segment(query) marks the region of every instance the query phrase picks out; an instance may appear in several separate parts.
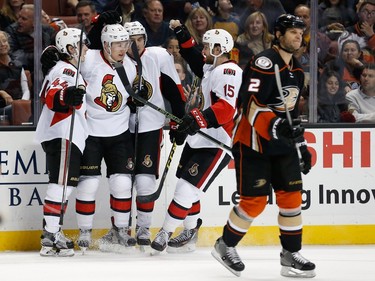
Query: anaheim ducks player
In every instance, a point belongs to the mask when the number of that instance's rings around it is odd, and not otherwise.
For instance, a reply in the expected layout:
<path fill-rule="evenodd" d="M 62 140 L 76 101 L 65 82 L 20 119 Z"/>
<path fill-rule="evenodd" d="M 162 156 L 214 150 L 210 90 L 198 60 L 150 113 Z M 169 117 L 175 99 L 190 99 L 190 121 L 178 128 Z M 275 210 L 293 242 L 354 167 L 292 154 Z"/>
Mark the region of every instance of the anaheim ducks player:
<path fill-rule="evenodd" d="M 223 236 L 217 240 L 212 253 L 215 258 L 238 277 L 245 267 L 237 253 L 235 247 L 242 239 L 255 218 L 260 215 L 266 206 L 268 197 L 273 189 L 276 195 L 276 201 L 279 208 L 278 220 L 282 250 L 280 256 L 280 261 L 282 266 L 281 275 L 292 277 L 315 277 L 315 265 L 306 259 L 300 254 L 302 237 L 301 196 L 302 185 L 301 172 L 307 174 L 311 167 L 311 156 L 307 148 L 303 135 L 304 129 L 297 126 L 298 122 L 293 121 L 293 126 L 287 121 L 285 107 L 278 91 L 275 76 L 275 64 L 279 65 L 282 88 L 288 109 L 293 119 L 298 117 L 298 102 L 301 91 L 304 85 L 304 74 L 302 68 L 297 59 L 293 57 L 293 53 L 301 47 L 305 24 L 301 19 L 292 15 L 280 15 L 275 24 L 274 35 L 276 40 L 273 47 L 260 53 L 252 59 L 246 67 L 240 94 L 243 101 L 243 114 L 235 134 L 233 142 L 233 154 L 235 161 L 237 184 L 237 190 L 240 196 L 239 204 L 232 209 L 223 231 Z M 301 168 L 295 145 L 297 143 L 302 155 L 303 165 Z"/>
<path fill-rule="evenodd" d="M 132 160 L 134 152 L 129 126 L 130 110 L 126 103 L 129 96 L 122 83 L 113 65 L 114 62 L 123 62 L 130 84 L 135 80 L 136 70 L 134 65 L 126 54 L 130 45 L 129 34 L 121 24 L 110 24 L 103 27 L 101 35 L 102 50 L 88 50 L 85 62 L 80 70 L 87 83 L 87 119 L 89 135 L 87 139 L 81 167 L 81 175 L 77 190 L 76 201 L 76 209 L 77 221 L 80 232 L 77 244 L 84 249 L 90 246 L 95 208 L 95 197 L 101 177 L 101 163 L 103 158 L 106 164 L 108 181 L 110 192 L 110 205 L 115 221 L 113 233 L 119 244 L 125 247 L 136 245 L 136 240 L 128 235 L 128 228 L 131 205 L 131 177 L 134 167 Z"/>
<path fill-rule="evenodd" d="M 86 35 L 82 34 L 82 42 L 80 42 L 81 30 L 74 28 L 67 28 L 58 32 L 56 36 L 56 47 L 61 53 L 61 59 L 49 72 L 44 80 L 40 96 L 43 106 L 42 112 L 36 130 L 36 142 L 41 143 L 46 156 L 49 178 L 43 209 L 44 218 L 43 223 L 44 227 L 41 239 L 40 256 L 74 256 L 74 243 L 69 239 L 65 237 L 60 227 L 59 223 L 64 186 L 66 186 L 65 204 L 72 191 L 77 185 L 80 173 L 80 162 L 87 136 L 87 128 L 85 116 L 86 107 L 85 102 L 85 82 L 77 69 L 79 63 L 84 62 L 87 49 L 86 44 Z M 71 147 L 71 151 L 68 175 L 66 185 L 64 171 L 69 144 Z M 70 126 L 74 106 L 75 117 L 73 127 Z M 73 130 L 73 137 L 69 143 L 70 130 Z"/>
<path fill-rule="evenodd" d="M 212 182 L 223 168 L 229 163 L 231 156 L 195 132 L 201 130 L 226 145 L 231 146 L 231 136 L 234 125 L 233 119 L 236 112 L 235 106 L 242 78 L 242 71 L 239 66 L 229 59 L 229 53 L 233 47 L 233 38 L 227 31 L 220 29 L 213 29 L 206 32 L 203 37 L 204 47 L 202 53 L 197 49 L 192 38 L 184 25 L 173 19 L 169 25 L 174 30 L 179 41 L 181 55 L 189 64 L 195 75 L 202 78 L 201 87 L 199 91 L 200 99 L 200 104 L 183 117 L 183 121 L 178 127 L 177 131 L 189 134 L 181 156 L 177 172 L 178 179 L 173 199 L 169 206 L 163 225 L 151 245 L 154 250 L 163 251 L 169 245 L 168 249 L 173 247 L 175 250 L 192 242 L 187 250 L 193 250 L 196 242 L 197 230 L 202 222 L 199 218 L 200 208 L 200 194 L 206 191 Z M 184 227 L 182 233 L 170 241 L 171 235 L 183 221 Z"/>

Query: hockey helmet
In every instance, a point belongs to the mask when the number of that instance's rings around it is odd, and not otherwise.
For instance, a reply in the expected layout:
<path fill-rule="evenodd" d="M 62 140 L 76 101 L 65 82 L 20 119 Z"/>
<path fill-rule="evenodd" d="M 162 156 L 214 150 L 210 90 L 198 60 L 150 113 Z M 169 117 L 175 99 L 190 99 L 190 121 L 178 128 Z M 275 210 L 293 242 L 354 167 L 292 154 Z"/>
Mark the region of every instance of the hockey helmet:
<path fill-rule="evenodd" d="M 126 22 L 124 25 L 124 26 L 126 30 L 129 34 L 129 36 L 138 35 L 144 35 L 145 39 L 145 45 L 147 41 L 147 34 L 145 29 L 143 25 L 138 21 L 133 21 L 135 22 Z"/>
<path fill-rule="evenodd" d="M 120 24 L 109 24 L 111 25 L 107 25 L 102 29 L 101 36 L 101 41 L 103 46 L 104 46 L 104 42 L 107 42 L 110 47 L 113 42 L 118 42 L 129 41 L 129 34 L 124 27 Z"/>
<path fill-rule="evenodd" d="M 81 36 L 81 30 L 76 28 L 67 28 L 60 30 L 56 35 L 56 46 L 61 53 L 64 53 L 70 56 L 72 55 L 70 54 L 69 54 L 67 46 L 70 45 L 74 48 L 78 48 Z M 86 45 L 88 45 L 88 40 L 84 32 L 82 35 L 82 43 Z"/>
<path fill-rule="evenodd" d="M 274 27 L 274 35 L 276 39 L 276 31 L 280 31 L 282 35 L 284 35 L 287 29 L 290 28 L 299 28 L 304 30 L 306 29 L 306 25 L 301 18 L 298 17 L 294 15 L 288 14 L 284 14 L 280 16 L 279 16 L 276 21 Z"/>
<path fill-rule="evenodd" d="M 225 30 L 221 29 L 212 29 L 205 32 L 202 42 L 205 43 L 209 44 L 210 54 L 217 57 L 223 54 L 224 53 L 229 53 L 232 49 L 234 45 L 233 37 L 232 37 L 230 33 Z M 213 50 L 216 44 L 220 45 L 221 49 L 221 53 L 218 55 L 213 55 Z"/>

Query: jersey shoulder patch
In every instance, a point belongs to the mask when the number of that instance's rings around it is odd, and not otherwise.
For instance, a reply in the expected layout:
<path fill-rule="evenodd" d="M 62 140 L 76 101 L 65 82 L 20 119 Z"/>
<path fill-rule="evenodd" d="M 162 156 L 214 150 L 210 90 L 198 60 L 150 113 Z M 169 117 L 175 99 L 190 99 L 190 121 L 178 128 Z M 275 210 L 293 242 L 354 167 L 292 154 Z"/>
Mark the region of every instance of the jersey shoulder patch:
<path fill-rule="evenodd" d="M 259 68 L 267 70 L 272 68 L 273 67 L 273 63 L 272 62 L 269 58 L 264 56 L 261 56 L 257 58 L 255 62 L 255 66 L 259 67 Z"/>

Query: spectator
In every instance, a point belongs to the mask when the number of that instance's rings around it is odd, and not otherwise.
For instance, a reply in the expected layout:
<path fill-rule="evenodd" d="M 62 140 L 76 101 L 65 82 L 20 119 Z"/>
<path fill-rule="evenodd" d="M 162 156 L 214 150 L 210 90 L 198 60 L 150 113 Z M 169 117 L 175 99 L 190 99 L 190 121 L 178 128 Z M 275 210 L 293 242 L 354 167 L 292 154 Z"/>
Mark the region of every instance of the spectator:
<path fill-rule="evenodd" d="M 333 23 L 340 23 L 343 27 L 347 27 L 353 25 L 356 18 L 356 15 L 353 9 L 347 6 L 346 0 L 324 0 L 319 4 L 318 13 L 319 20 L 318 21 L 318 26 L 323 27 Z"/>
<path fill-rule="evenodd" d="M 175 59 L 174 64 L 177 72 L 181 81 L 181 85 L 183 86 L 185 95 L 188 100 L 187 92 L 188 94 L 189 92 L 187 88 L 188 87 L 190 87 L 192 81 L 191 76 L 187 69 L 187 64 L 183 58 L 181 57 L 177 59 Z"/>
<path fill-rule="evenodd" d="M 93 3 L 95 7 L 95 11 L 99 12 L 97 13 L 102 13 L 104 10 L 105 12 L 105 6 L 109 5 L 117 1 L 112 0 L 108 1 L 109 0 L 92 0 L 91 2 Z M 67 0 L 67 4 L 71 7 L 76 9 L 79 2 L 83 2 L 79 0 Z M 86 0 L 82 0 L 84 1 Z"/>
<path fill-rule="evenodd" d="M 335 48 L 336 47 L 332 42 L 325 34 L 321 32 L 316 32 L 317 45 L 318 59 L 319 63 L 324 64 L 329 60 L 335 58 L 330 54 L 333 53 L 337 52 Z M 302 5 L 298 5 L 294 11 L 294 15 L 300 17 L 304 22 L 306 26 L 303 37 L 306 47 L 305 54 L 309 55 L 310 51 L 311 26 L 310 15 L 310 8 L 306 5 L 300 4 Z M 330 50 L 334 50 L 333 51 L 330 52 Z"/>
<path fill-rule="evenodd" d="M 294 1 L 286 0 L 280 0 L 280 1 L 286 12 L 286 13 L 291 14 L 293 14 L 295 9 L 297 6 L 302 4 L 309 5 L 310 1 L 308 0 L 292 0 Z"/>
<path fill-rule="evenodd" d="M 0 106 L 2 113 L 4 112 L 8 117 L 9 122 L 12 123 L 12 104 L 14 100 L 22 99 L 26 100 L 30 99 L 30 93 L 27 78 L 24 69 L 20 66 L 18 66 L 13 63 L 9 54 L 10 49 L 8 39 L 8 34 L 3 31 L 0 31 Z"/>
<path fill-rule="evenodd" d="M 5 0 L 2 7 L 0 11 L 0 30 L 4 30 L 11 24 L 17 21 L 19 11 L 20 11 L 22 6 L 25 2 L 22 0 Z"/>
<path fill-rule="evenodd" d="M 53 18 L 51 19 L 47 13 L 43 10 L 41 11 L 42 19 L 42 24 L 46 25 L 50 25 L 55 31 L 56 33 L 62 29 L 67 28 L 67 26 L 63 20 L 59 18 Z"/>
<path fill-rule="evenodd" d="M 216 0 L 213 5 L 212 8 L 215 14 L 212 19 L 213 21 L 213 28 L 219 29 L 223 29 L 229 32 L 232 36 L 234 41 L 236 40 L 239 34 L 239 24 L 240 26 L 239 20 L 233 13 L 233 6 L 230 0 Z"/>
<path fill-rule="evenodd" d="M 375 31 L 374 27 L 375 19 L 375 0 L 364 0 L 359 4 L 357 13 L 358 17 L 358 22 L 351 26 L 347 28 L 347 32 L 348 31 L 355 34 L 365 39 L 368 47 L 372 52 L 375 52 L 375 35 L 374 37 Z"/>
<path fill-rule="evenodd" d="M 123 26 L 126 22 L 131 22 L 142 18 L 142 8 L 140 4 L 141 3 L 134 3 L 134 0 L 117 0 L 115 1 L 111 1 L 110 3 L 105 6 L 104 11 L 113 10 L 117 11 L 122 18 L 122 22 Z"/>
<path fill-rule="evenodd" d="M 165 47 L 173 56 L 175 61 L 181 58 L 181 54 L 179 53 L 180 49 L 177 38 L 174 36 L 172 36 L 168 38 L 165 43 Z"/>
<path fill-rule="evenodd" d="M 212 22 L 212 18 L 205 8 L 201 7 L 197 7 L 192 10 L 188 16 L 185 25 L 187 28 L 192 37 L 198 45 L 199 50 L 203 49 L 202 37 L 206 31 L 212 29 L 213 25 Z"/>
<path fill-rule="evenodd" d="M 345 88 L 346 92 L 353 90 L 359 87 L 359 82 L 360 74 L 362 70 L 363 64 L 366 60 L 371 62 L 371 57 L 366 56 L 366 59 L 365 59 L 359 43 L 357 40 L 349 39 L 344 41 L 339 49 L 340 56 L 336 59 L 328 63 L 327 66 L 330 69 L 339 72 L 343 80 L 346 84 Z M 373 62 L 373 56 L 372 59 Z"/>
<path fill-rule="evenodd" d="M 360 78 L 361 86 L 354 90 L 347 93 L 346 98 L 349 103 L 349 111 L 355 116 L 356 122 L 360 123 L 364 123 L 375 122 L 375 63 L 365 64 Z"/>
<path fill-rule="evenodd" d="M 76 7 L 76 11 L 77 21 L 80 24 L 76 27 L 80 29 L 82 27 L 79 25 L 84 24 L 84 31 L 87 35 L 88 34 L 92 27 L 91 22 L 92 24 L 92 20 L 96 15 L 97 17 L 97 12 L 95 6 L 92 1 L 84 0 L 83 1 L 79 1 Z"/>
<path fill-rule="evenodd" d="M 331 71 L 326 71 L 321 77 L 318 86 L 318 105 L 317 109 L 318 115 L 318 123 L 334 123 L 347 121 L 340 117 L 347 115 L 348 104 L 345 98 L 345 94 L 344 84 L 340 76 L 337 72 Z"/>
<path fill-rule="evenodd" d="M 281 0 L 247 0 L 247 7 L 246 9 L 240 17 L 240 22 L 242 26 L 239 27 L 243 30 L 244 30 L 244 25 L 243 25 L 246 21 L 246 18 L 252 13 L 256 11 L 259 11 L 265 14 L 268 24 L 269 24 L 268 29 L 270 33 L 273 33 L 274 29 L 274 24 L 276 20 L 280 15 L 285 13 L 285 11 L 280 1 Z"/>
<path fill-rule="evenodd" d="M 169 27 L 169 23 L 163 20 L 163 16 L 164 10 L 162 3 L 158 0 L 146 0 L 144 6 L 143 13 L 144 19 L 139 22 L 145 27 L 148 38 L 147 42 L 147 46 L 161 46 L 164 44 L 168 37 L 172 36 L 173 34 L 172 30 Z"/>
<path fill-rule="evenodd" d="M 9 43 L 11 52 L 11 56 L 12 60 L 16 63 L 21 63 L 25 70 L 29 70 L 33 73 L 34 59 L 34 39 L 33 35 L 34 31 L 34 5 L 30 4 L 24 4 L 22 8 L 19 13 L 19 17 L 17 21 L 9 26 L 5 31 L 10 35 L 9 39 Z M 53 43 L 54 41 L 55 30 L 51 27 L 47 25 L 42 25 L 42 49 Z"/>
<path fill-rule="evenodd" d="M 240 58 L 241 56 L 241 52 L 245 48 L 251 49 L 252 53 L 256 55 L 262 51 L 271 47 L 271 44 L 274 37 L 268 30 L 268 24 L 267 19 L 262 12 L 257 11 L 249 15 L 245 23 L 245 31 L 238 37 L 236 42 L 240 48 Z M 246 56 L 245 58 L 248 62 L 249 58 L 250 57 Z"/>

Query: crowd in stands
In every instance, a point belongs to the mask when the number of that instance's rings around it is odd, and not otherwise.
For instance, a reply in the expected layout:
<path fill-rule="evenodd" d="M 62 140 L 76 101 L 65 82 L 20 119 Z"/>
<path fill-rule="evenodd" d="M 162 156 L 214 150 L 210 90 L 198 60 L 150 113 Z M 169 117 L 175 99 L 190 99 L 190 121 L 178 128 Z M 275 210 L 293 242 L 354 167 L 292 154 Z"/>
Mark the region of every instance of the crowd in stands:
<path fill-rule="evenodd" d="M 306 78 L 305 86 L 307 94 L 309 88 L 311 21 L 310 1 L 260 0 L 204 0 L 200 1 L 136 0 L 112 0 L 108 1 L 94 0 L 65 0 L 65 4 L 74 14 L 49 15 L 42 10 L 42 42 L 43 48 L 54 43 L 54 37 L 57 31 L 66 27 L 78 27 L 83 23 L 86 34 L 90 31 L 92 19 L 101 12 L 115 9 L 122 17 L 122 23 L 138 20 L 145 27 L 148 39 L 147 46 L 162 46 L 168 49 L 175 59 L 176 65 L 185 87 L 192 83 L 193 77 L 189 68 L 179 54 L 179 46 L 169 26 L 170 19 L 177 19 L 185 24 L 198 46 L 202 46 L 202 36 L 208 29 L 221 28 L 226 30 L 232 35 L 235 43 L 231 56 L 243 69 L 252 56 L 272 46 L 274 21 L 279 15 L 287 12 L 300 16 L 307 26 L 301 48 L 295 55 L 300 61 L 304 69 Z M 317 95 L 317 106 L 318 122 L 326 123 L 339 122 L 363 122 L 350 115 L 351 100 L 345 98 L 346 95 L 361 88 L 361 76 L 366 65 L 374 63 L 375 41 L 375 0 L 319 0 L 318 5 L 317 47 L 319 88 Z M 23 0 L 3 0 L 0 12 L 0 75 L 2 80 L 0 84 L 0 109 L 11 105 L 10 96 L 14 99 L 21 98 L 20 87 L 13 91 L 8 87 L 14 83 L 18 85 L 24 84 L 24 71 L 30 72 L 32 78 L 34 63 L 33 57 L 34 47 L 34 6 Z M 63 19 L 67 16 L 74 17 L 74 22 L 65 23 Z M 32 99 L 35 93 L 27 95 Z M 308 94 L 305 97 L 307 103 Z M 343 113 L 346 117 L 342 118 Z"/>

